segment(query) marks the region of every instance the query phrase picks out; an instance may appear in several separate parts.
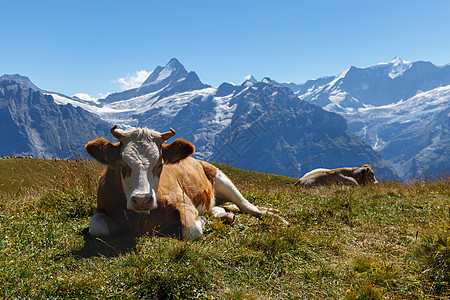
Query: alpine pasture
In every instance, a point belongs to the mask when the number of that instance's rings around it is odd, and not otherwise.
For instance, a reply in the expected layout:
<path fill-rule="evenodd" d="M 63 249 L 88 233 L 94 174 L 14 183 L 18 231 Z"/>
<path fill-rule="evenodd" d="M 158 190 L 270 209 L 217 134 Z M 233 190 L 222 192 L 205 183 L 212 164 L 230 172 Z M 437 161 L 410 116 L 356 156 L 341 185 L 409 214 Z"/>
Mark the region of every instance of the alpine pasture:
<path fill-rule="evenodd" d="M 204 237 L 197 241 L 187 242 L 170 238 L 128 235 L 102 239 L 92 238 L 88 233 L 89 221 L 95 210 L 97 180 L 103 167 L 92 161 L 72 161 L 23 158 L 0 159 L 0 298 L 32 298 L 215 299 L 439 299 L 450 297 L 450 179 L 402 184 L 393 182 L 357 187 L 335 186 L 301 190 L 293 186 L 297 179 L 237 169 L 223 165 L 218 165 L 233 181 L 246 198 L 257 205 L 279 209 L 282 216 L 291 223 L 286 227 L 270 217 L 260 219 L 239 213 L 233 226 L 212 218 L 207 220 Z"/>

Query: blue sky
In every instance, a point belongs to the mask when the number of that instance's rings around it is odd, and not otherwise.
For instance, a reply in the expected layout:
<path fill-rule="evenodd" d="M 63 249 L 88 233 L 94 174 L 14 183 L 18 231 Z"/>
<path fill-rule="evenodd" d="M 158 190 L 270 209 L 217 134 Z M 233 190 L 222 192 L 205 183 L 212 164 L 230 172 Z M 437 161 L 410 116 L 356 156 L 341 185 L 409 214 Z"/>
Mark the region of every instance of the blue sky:
<path fill-rule="evenodd" d="M 19 74 L 27 76 L 40 88 L 66 94 L 85 93 L 94 97 L 118 91 L 138 75 L 142 77 L 158 65 L 164 66 L 172 57 L 178 58 L 188 71 L 195 71 L 203 82 L 215 86 L 223 82 L 241 83 L 246 75 L 252 74 L 259 80 L 266 76 L 281 82 L 289 81 L 299 83 L 322 76 L 335 75 L 351 66 L 363 67 L 389 61 L 397 56 L 409 61 L 426 60 L 438 65 L 450 64 L 450 0 L 414 1 L 393 0 L 364 1 L 310 0 L 306 1 L 262 0 L 219 1 L 215 0 L 152 1 L 54 0 L 28 1 L 18 0 L 0 0 L 0 74 Z"/>

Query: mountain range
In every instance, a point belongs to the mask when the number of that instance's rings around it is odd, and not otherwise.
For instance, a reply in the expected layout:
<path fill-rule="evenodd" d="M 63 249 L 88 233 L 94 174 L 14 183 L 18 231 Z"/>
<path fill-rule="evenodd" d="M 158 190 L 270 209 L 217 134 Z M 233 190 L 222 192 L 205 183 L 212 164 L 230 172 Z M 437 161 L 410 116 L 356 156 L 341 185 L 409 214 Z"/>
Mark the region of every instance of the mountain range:
<path fill-rule="evenodd" d="M 347 120 L 350 131 L 363 139 L 382 155 L 395 169 L 401 178 L 427 177 L 448 172 L 450 165 L 450 136 L 449 132 L 450 116 L 450 65 L 440 67 L 424 61 L 413 62 L 405 61 L 398 57 L 391 61 L 364 68 L 351 67 L 337 76 L 331 76 L 308 81 L 303 84 L 285 83 L 302 100 L 319 105 L 328 111 L 339 113 Z"/>
<path fill-rule="evenodd" d="M 81 100 L 50 93 L 59 105 L 70 104 L 80 107 L 98 116 L 110 124 L 119 123 L 123 128 L 141 126 L 146 126 L 161 131 L 167 131 L 169 126 L 175 128 L 178 136 L 193 142 L 196 147 L 196 158 L 220 162 L 243 168 L 293 176 L 299 176 L 316 167 L 335 167 L 368 163 L 374 164 L 380 176 L 395 177 L 395 172 L 370 146 L 349 132 L 345 120 L 337 114 L 328 112 L 317 106 L 299 100 L 289 88 L 267 78 L 259 82 L 251 76 L 241 84 L 224 83 L 215 88 L 202 83 L 195 72 L 187 72 L 178 60 L 172 58 L 165 67 L 157 66 L 139 88 L 123 91 L 94 102 Z"/>
<path fill-rule="evenodd" d="M 156 67 L 140 87 L 112 94 L 103 99 L 89 101 L 39 89 L 28 78 L 18 75 L 5 75 L 0 78 L 0 127 L 8 132 L 7 141 L 19 138 L 20 142 L 9 142 L 0 147 L 0 154 L 59 155 L 58 148 L 67 143 L 81 147 L 90 139 L 99 136 L 110 138 L 108 131 L 111 125 L 120 124 L 122 128 L 144 126 L 166 132 L 170 126 L 177 131 L 177 137 L 187 139 L 196 145 L 196 156 L 201 159 L 225 163 L 242 168 L 298 177 L 314 168 L 322 167 L 331 168 L 347 166 L 359 166 L 368 162 L 375 167 L 377 178 L 396 178 L 396 171 L 404 178 L 415 176 L 426 167 L 433 171 L 448 163 L 448 89 L 445 79 L 446 72 L 432 73 L 427 62 L 423 67 L 397 59 L 388 63 L 362 69 L 353 67 L 339 75 L 312 80 L 302 84 L 281 84 L 268 78 L 258 81 L 250 75 L 242 84 L 224 83 L 215 88 L 203 83 L 194 71 L 188 72 L 177 59 L 171 59 L 167 65 Z M 401 130 L 397 124 L 402 117 L 418 107 L 403 105 L 407 103 L 422 103 L 413 135 L 408 125 Z M 392 94 L 384 90 L 388 83 L 406 75 L 423 91 L 414 91 L 408 83 L 394 84 Z M 414 139 L 422 139 L 421 161 L 414 157 L 414 149 L 406 151 Z M 427 69 L 425 83 L 421 83 L 420 74 L 408 74 L 409 69 Z M 377 137 L 379 144 L 372 144 Z M 435 143 L 428 144 L 429 138 Z M 374 70 L 380 74 L 373 75 Z"/>

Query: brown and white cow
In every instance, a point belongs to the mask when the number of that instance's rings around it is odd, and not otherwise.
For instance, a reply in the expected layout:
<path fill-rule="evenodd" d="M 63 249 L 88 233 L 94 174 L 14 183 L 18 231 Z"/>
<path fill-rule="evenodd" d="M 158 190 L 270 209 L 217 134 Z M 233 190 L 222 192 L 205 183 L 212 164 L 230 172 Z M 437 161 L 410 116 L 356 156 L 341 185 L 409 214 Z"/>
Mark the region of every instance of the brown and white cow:
<path fill-rule="evenodd" d="M 114 144 L 103 138 L 93 140 L 86 145 L 86 152 L 106 167 L 100 178 L 97 199 L 97 208 L 90 222 L 89 233 L 94 236 L 107 236 L 120 232 L 130 232 L 136 236 L 148 233 L 180 236 L 184 239 L 196 239 L 202 236 L 204 223 L 202 215 L 207 214 L 220 218 L 230 223 L 234 221 L 234 215 L 218 205 L 228 202 L 234 203 L 242 212 L 257 216 L 272 215 L 287 224 L 285 220 L 266 209 L 256 207 L 245 199 L 226 175 L 211 164 L 190 157 L 194 152 L 194 145 L 180 138 L 167 145 L 162 143 L 176 134 L 174 130 L 162 134 L 153 130 L 142 128 L 120 132 L 115 125 L 111 130 L 112 135 L 120 141 Z"/>
<path fill-rule="evenodd" d="M 366 164 L 361 167 L 330 169 L 332 170 L 322 168 L 311 171 L 307 173 L 295 183 L 295 186 L 303 188 L 306 188 L 323 185 L 336 184 L 353 185 L 353 186 L 369 184 L 374 183 L 378 183 L 376 179 L 373 171 L 370 165 Z"/>

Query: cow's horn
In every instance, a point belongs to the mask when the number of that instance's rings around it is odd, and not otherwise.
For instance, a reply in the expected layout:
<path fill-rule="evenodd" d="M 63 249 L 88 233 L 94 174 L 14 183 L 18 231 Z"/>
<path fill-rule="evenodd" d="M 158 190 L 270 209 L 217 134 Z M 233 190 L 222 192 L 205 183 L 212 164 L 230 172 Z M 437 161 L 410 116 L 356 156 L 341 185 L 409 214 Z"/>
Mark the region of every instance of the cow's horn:
<path fill-rule="evenodd" d="M 171 128 L 170 127 L 170 132 L 162 133 L 161 135 L 161 139 L 162 137 L 163 141 L 165 141 L 174 136 L 176 132 Z"/>
<path fill-rule="evenodd" d="M 116 130 L 118 126 L 119 125 L 114 125 L 110 130 L 111 134 L 115 137 L 120 141 L 123 137 L 123 135 L 119 132 Z"/>

